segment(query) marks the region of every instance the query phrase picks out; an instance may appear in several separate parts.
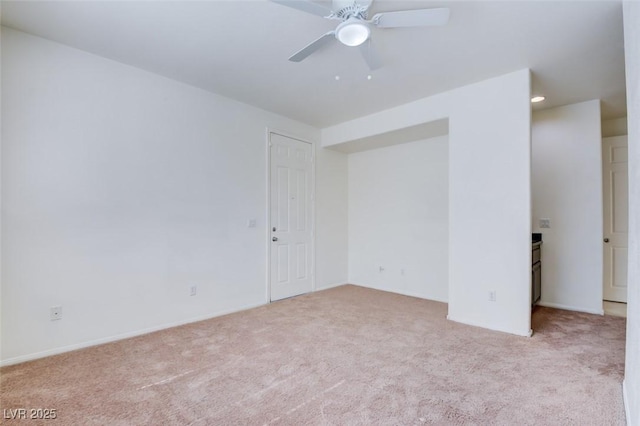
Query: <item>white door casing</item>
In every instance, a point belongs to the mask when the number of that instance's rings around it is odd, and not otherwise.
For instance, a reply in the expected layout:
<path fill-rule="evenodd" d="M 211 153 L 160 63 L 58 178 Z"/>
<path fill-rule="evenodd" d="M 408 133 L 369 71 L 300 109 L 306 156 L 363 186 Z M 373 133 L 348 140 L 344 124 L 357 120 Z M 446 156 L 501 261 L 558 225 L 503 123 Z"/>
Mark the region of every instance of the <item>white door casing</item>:
<path fill-rule="evenodd" d="M 275 133 L 269 132 L 270 181 L 269 190 L 270 243 L 269 258 L 270 271 L 269 278 L 270 300 L 274 301 L 313 291 L 313 260 L 314 246 L 313 223 L 313 146 L 309 143 Z"/>
<path fill-rule="evenodd" d="M 603 244 L 604 250 L 604 286 L 603 293 L 604 300 L 627 303 L 628 218 L 628 161 L 627 136 L 618 136 L 616 137 L 603 138 L 603 176 L 604 228 Z"/>

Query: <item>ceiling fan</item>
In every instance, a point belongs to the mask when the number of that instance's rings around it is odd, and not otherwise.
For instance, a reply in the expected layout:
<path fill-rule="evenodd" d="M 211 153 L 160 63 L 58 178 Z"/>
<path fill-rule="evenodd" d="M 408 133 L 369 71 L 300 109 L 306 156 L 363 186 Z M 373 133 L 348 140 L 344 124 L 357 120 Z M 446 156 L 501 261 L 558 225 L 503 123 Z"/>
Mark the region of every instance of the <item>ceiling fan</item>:
<path fill-rule="evenodd" d="M 372 18 L 368 20 L 368 12 L 373 0 L 333 0 L 331 9 L 310 0 L 270 0 L 273 2 L 328 19 L 341 21 L 335 30 L 326 33 L 291 56 L 289 60 L 295 62 L 300 62 L 322 47 L 336 39 L 345 45 L 353 47 L 359 46 L 365 60 L 371 70 L 379 68 L 381 63 L 371 45 L 365 42 L 370 41 L 371 33 L 371 27 L 388 28 L 428 26 L 436 26 L 445 25 L 449 18 L 449 8 L 439 8 L 384 12 L 375 14 Z"/>

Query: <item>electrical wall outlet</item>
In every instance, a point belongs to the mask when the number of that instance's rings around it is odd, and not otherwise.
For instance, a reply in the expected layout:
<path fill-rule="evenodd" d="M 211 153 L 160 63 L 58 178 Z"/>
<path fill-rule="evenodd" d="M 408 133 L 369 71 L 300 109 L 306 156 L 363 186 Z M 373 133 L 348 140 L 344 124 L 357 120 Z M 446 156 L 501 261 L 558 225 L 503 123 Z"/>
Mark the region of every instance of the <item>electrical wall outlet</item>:
<path fill-rule="evenodd" d="M 190 296 L 196 296 L 197 292 L 197 286 L 194 285 L 190 287 Z"/>
<path fill-rule="evenodd" d="M 550 219 L 548 218 L 542 218 L 540 219 L 539 220 L 539 228 L 551 228 L 550 223 Z"/>
<path fill-rule="evenodd" d="M 494 302 L 496 301 L 496 291 L 492 290 L 488 292 L 488 300 Z"/>
<path fill-rule="evenodd" d="M 50 308 L 50 317 L 51 321 L 59 320 L 62 319 L 62 306 L 54 306 Z"/>

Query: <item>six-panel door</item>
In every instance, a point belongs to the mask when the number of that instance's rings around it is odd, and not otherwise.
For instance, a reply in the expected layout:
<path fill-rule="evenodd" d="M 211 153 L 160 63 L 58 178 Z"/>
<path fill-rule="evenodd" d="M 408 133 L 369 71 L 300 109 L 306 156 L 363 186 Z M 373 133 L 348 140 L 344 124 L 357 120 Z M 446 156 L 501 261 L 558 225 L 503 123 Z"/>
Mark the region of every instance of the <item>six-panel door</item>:
<path fill-rule="evenodd" d="M 312 243 L 313 239 L 312 208 L 312 148 L 311 144 L 277 134 L 270 133 L 270 218 L 271 222 L 270 279 L 270 292 L 272 301 L 310 292 L 312 288 Z"/>

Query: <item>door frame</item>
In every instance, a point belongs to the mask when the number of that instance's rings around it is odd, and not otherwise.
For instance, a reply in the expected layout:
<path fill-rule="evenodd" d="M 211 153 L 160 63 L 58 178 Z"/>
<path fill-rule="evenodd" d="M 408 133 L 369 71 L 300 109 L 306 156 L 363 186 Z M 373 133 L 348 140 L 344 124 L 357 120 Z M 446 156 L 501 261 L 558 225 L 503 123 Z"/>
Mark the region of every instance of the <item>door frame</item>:
<path fill-rule="evenodd" d="M 315 292 L 316 288 L 315 271 L 316 231 L 315 227 L 316 221 L 315 197 L 316 191 L 316 181 L 315 177 L 316 171 L 316 143 L 307 140 L 289 132 L 267 127 L 266 130 L 266 142 L 265 146 L 266 154 L 266 210 L 265 214 L 266 222 L 265 230 L 266 252 L 266 271 L 265 300 L 267 304 L 271 302 L 271 257 L 272 253 L 271 234 L 271 151 L 271 135 L 275 134 L 309 144 L 311 147 L 311 186 L 312 190 L 310 198 L 311 218 L 311 257 L 310 261 L 311 279 L 311 292 Z"/>

